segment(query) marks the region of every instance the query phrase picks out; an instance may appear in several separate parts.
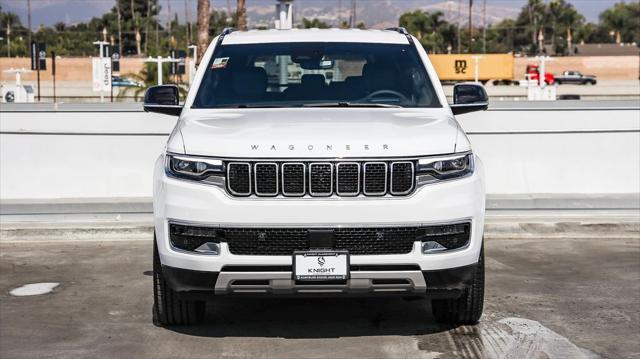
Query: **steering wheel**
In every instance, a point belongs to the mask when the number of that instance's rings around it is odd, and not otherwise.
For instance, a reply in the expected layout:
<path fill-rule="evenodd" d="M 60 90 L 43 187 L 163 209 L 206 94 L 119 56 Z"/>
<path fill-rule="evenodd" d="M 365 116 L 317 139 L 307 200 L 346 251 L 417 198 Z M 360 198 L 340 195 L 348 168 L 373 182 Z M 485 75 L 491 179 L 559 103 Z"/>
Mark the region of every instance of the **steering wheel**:
<path fill-rule="evenodd" d="M 404 95 L 401 93 L 397 91 L 385 89 L 381 90 L 378 90 L 373 92 L 365 97 L 363 100 L 371 100 L 375 98 L 385 94 L 392 95 L 396 97 L 402 101 L 400 102 L 410 102 L 408 98 Z"/>

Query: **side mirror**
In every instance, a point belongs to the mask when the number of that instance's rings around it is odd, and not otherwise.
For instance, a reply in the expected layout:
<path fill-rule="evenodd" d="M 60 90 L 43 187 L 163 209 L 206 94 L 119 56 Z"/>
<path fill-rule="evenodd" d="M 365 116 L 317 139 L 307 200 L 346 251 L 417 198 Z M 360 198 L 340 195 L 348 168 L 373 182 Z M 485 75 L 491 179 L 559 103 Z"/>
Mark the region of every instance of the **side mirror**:
<path fill-rule="evenodd" d="M 180 115 L 183 106 L 179 106 L 179 88 L 175 85 L 160 85 L 148 88 L 145 94 L 143 107 L 145 112 L 153 112 L 176 116 Z"/>
<path fill-rule="evenodd" d="M 454 85 L 453 96 L 454 104 L 450 105 L 452 111 L 454 115 L 462 114 L 477 111 L 485 111 L 488 107 L 488 96 L 483 86 L 475 83 L 462 83 Z"/>

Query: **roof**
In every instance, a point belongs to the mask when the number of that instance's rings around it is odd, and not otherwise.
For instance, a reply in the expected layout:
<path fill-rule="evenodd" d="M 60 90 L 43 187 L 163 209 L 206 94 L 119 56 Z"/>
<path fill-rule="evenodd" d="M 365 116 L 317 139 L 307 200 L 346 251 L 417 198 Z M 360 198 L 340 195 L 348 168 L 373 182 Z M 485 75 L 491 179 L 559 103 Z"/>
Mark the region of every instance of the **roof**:
<path fill-rule="evenodd" d="M 235 31 L 225 36 L 223 40 L 223 44 L 240 44 L 263 43 L 294 42 L 338 42 L 371 43 L 406 44 L 410 43 L 405 35 L 393 30 L 381 30 L 339 29 L 335 28 L 329 29 L 314 29 L 264 30 Z"/>

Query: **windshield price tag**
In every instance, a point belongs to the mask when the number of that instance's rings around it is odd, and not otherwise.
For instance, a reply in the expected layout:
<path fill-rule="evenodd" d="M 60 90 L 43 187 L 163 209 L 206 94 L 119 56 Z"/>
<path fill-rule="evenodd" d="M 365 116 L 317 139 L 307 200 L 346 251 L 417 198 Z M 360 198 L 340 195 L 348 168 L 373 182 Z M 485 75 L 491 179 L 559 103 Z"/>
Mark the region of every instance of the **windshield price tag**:
<path fill-rule="evenodd" d="M 213 69 L 217 69 L 224 68 L 226 67 L 229 60 L 229 57 L 223 57 L 219 58 L 215 58 L 212 64 L 211 68 Z"/>

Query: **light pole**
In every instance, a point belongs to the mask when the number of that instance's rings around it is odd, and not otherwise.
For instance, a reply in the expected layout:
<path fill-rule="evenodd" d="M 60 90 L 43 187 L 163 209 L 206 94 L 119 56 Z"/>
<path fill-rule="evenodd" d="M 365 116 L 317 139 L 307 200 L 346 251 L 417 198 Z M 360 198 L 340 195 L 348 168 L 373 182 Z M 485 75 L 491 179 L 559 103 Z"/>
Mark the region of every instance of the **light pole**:
<path fill-rule="evenodd" d="M 475 65 L 475 74 L 474 78 L 476 83 L 478 83 L 479 77 L 479 62 L 482 57 L 483 59 L 483 56 L 482 56 L 475 55 L 471 57 L 474 59 Z"/>
<path fill-rule="evenodd" d="M 149 62 L 158 64 L 157 65 L 157 85 L 162 85 L 163 83 L 163 78 L 162 80 L 163 72 L 163 64 L 166 63 L 174 62 L 178 62 L 178 60 L 170 58 L 171 57 L 163 58 L 160 56 L 153 58 L 149 56 L 144 62 Z"/>
<path fill-rule="evenodd" d="M 10 48 L 11 44 L 11 29 L 10 24 L 11 23 L 7 22 L 7 27 L 6 31 L 7 39 L 7 57 L 11 57 L 11 52 Z"/>

